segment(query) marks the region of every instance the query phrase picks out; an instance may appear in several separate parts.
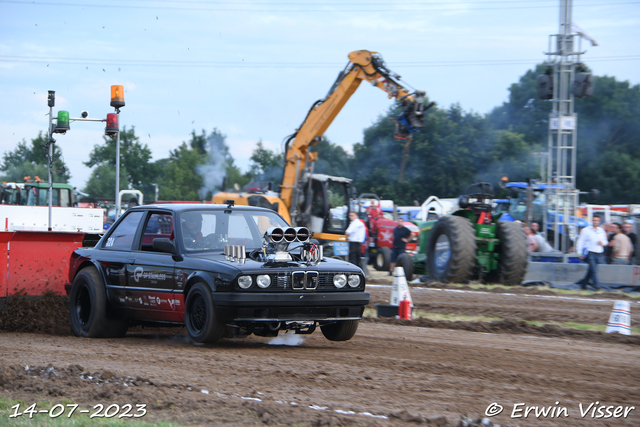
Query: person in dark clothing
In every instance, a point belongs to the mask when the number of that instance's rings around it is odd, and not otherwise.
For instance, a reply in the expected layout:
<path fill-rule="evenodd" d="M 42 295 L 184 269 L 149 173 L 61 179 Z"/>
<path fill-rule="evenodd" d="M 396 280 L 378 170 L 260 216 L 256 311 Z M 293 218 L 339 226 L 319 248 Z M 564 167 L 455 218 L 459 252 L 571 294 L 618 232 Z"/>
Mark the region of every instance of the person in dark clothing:
<path fill-rule="evenodd" d="M 393 275 L 397 257 L 401 254 L 405 252 L 406 244 L 409 240 L 411 235 L 411 231 L 404 226 L 404 220 L 399 217 L 397 226 L 394 230 L 393 235 L 393 247 L 391 257 L 390 270 L 389 275 Z"/>
<path fill-rule="evenodd" d="M 637 238 L 636 234 L 632 232 L 633 226 L 631 223 L 625 222 L 622 226 L 623 233 L 627 235 L 631 240 L 631 241 L 633 248 L 631 259 L 630 259 L 633 264 L 636 260 L 635 251 Z"/>

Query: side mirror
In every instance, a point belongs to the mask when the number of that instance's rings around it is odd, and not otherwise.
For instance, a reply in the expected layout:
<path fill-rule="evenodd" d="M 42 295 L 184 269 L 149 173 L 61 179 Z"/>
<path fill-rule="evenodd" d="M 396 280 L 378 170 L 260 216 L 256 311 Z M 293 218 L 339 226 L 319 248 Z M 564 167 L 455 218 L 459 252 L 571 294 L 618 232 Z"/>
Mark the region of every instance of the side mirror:
<path fill-rule="evenodd" d="M 173 243 L 170 239 L 166 238 L 154 238 L 152 245 L 154 251 L 174 254 L 177 253 L 176 249 Z"/>

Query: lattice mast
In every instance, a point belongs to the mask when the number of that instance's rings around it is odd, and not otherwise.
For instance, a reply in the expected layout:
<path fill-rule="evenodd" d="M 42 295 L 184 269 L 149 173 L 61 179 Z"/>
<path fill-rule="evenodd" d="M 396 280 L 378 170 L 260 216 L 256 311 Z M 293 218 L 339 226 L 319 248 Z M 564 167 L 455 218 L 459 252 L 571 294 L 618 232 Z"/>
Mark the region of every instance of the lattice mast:
<path fill-rule="evenodd" d="M 547 191 L 548 209 L 553 213 L 545 217 L 545 228 L 550 225 L 554 234 L 553 242 L 556 249 L 567 253 L 573 243 L 565 237 L 575 240 L 577 230 L 572 220 L 579 202 L 576 186 L 577 120 L 577 115 L 574 110 L 574 94 L 576 82 L 576 69 L 583 72 L 580 61 L 581 49 L 581 35 L 573 33 L 572 16 L 572 0 L 560 0 L 559 32 L 550 36 L 546 64 L 549 68 L 546 75 L 553 76 L 549 83 L 552 88 L 552 96 L 546 97 L 551 99 L 553 105 L 549 120 L 547 174 L 547 182 L 552 185 Z"/>

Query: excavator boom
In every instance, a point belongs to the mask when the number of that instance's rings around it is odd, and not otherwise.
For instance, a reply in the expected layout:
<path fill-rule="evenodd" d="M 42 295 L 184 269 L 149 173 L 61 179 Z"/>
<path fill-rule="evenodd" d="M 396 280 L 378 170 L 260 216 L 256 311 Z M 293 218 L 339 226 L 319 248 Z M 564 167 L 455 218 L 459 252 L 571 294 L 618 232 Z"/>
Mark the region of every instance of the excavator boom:
<path fill-rule="evenodd" d="M 386 92 L 389 98 L 401 103 L 404 111 L 396 119 L 396 137 L 402 139 L 423 127 L 425 110 L 432 105 L 425 107 L 424 102 L 425 92 L 419 91 L 411 93 L 399 83 L 400 77 L 387 68 L 382 58 L 378 53 L 364 50 L 360 50 L 349 53 L 349 62 L 343 71 L 341 71 L 325 98 L 314 103 L 300 127 L 287 141 L 285 149 L 285 158 L 284 173 L 280 197 L 293 215 L 296 209 L 295 189 L 300 177 L 308 163 L 317 160 L 317 154 L 308 150 L 317 143 L 351 96 L 357 89 L 362 81 L 366 81 Z"/>

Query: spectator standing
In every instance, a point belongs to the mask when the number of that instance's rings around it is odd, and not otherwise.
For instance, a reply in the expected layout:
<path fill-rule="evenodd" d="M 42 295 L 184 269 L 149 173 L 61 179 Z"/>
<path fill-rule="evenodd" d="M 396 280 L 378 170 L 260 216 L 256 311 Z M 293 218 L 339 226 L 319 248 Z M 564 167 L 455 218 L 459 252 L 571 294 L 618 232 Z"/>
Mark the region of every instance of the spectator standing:
<path fill-rule="evenodd" d="M 604 256 L 606 264 L 611 264 L 612 260 L 612 248 L 611 244 L 614 234 L 614 228 L 613 223 L 607 222 L 602 227 L 606 234 L 608 239 L 608 243 L 604 249 Z"/>
<path fill-rule="evenodd" d="M 536 252 L 538 248 L 538 242 L 537 242 L 535 237 L 536 235 L 532 228 L 528 226 L 524 226 L 523 229 L 525 233 L 527 240 L 527 249 L 529 253 Z"/>
<path fill-rule="evenodd" d="M 602 263 L 604 249 L 608 243 L 607 235 L 603 228 L 599 227 L 600 221 L 600 217 L 594 215 L 592 219 L 592 225 L 584 228 L 580 233 L 577 244 L 577 251 L 581 260 L 585 260 L 588 264 L 588 271 L 584 278 L 577 282 L 585 290 L 591 278 L 595 287 L 599 289 L 599 282 L 597 276 L 597 265 Z"/>
<path fill-rule="evenodd" d="M 352 210 L 349 214 L 350 223 L 346 231 L 347 239 L 349 243 L 349 262 L 357 266 L 360 266 L 361 245 L 365 240 L 366 232 L 364 223 L 359 219 L 357 213 Z"/>
<path fill-rule="evenodd" d="M 613 238 L 608 245 L 612 247 L 612 264 L 621 265 L 628 265 L 633 252 L 633 248 L 631 240 L 622 230 L 622 225 L 618 223 L 613 223 L 614 234 Z"/>
<path fill-rule="evenodd" d="M 540 231 L 540 227 L 538 223 L 534 221 L 533 223 L 532 221 L 530 227 L 535 234 L 543 236 L 542 235 L 542 233 Z"/>
<path fill-rule="evenodd" d="M 637 238 L 636 234 L 632 232 L 632 224 L 627 222 L 626 222 L 622 224 L 622 232 L 629 237 L 631 241 L 634 246 L 636 245 Z"/>
<path fill-rule="evenodd" d="M 536 222 L 532 222 L 530 226 L 534 236 L 537 246 L 535 252 L 551 252 L 555 250 L 546 240 L 544 236 L 540 231 L 539 224 Z"/>
<path fill-rule="evenodd" d="M 626 235 L 630 238 L 633 248 L 631 258 L 632 262 L 635 255 L 635 250 L 636 246 L 637 238 L 636 234 L 632 232 L 633 226 L 631 223 L 626 222 L 622 224 L 623 233 Z"/>
<path fill-rule="evenodd" d="M 404 226 L 404 220 L 399 217 L 397 226 L 394 230 L 393 235 L 393 247 L 392 251 L 389 275 L 393 275 L 397 257 L 401 254 L 405 252 L 406 248 L 406 243 L 408 243 L 411 235 L 411 231 Z"/>

